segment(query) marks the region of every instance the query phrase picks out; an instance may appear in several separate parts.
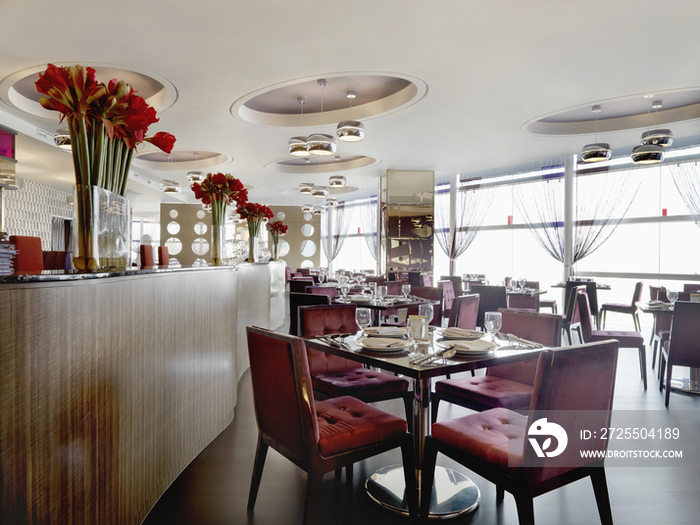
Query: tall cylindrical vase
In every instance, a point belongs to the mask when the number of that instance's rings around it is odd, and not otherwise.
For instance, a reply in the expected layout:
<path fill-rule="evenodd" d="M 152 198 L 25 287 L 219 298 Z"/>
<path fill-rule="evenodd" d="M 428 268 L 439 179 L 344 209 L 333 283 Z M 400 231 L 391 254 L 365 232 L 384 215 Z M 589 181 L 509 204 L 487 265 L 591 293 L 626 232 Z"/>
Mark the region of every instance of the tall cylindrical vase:
<path fill-rule="evenodd" d="M 224 221 L 226 206 L 225 200 L 217 200 L 211 202 L 212 214 L 212 225 L 211 264 L 214 266 L 219 266 L 223 264 L 223 260 L 222 256 L 223 252 L 224 232 Z"/>
<path fill-rule="evenodd" d="M 257 219 L 250 219 L 249 217 L 248 222 L 249 238 L 248 263 L 254 263 L 258 261 L 258 234 L 261 220 Z"/>
<path fill-rule="evenodd" d="M 272 232 L 272 251 L 271 260 L 275 261 L 279 260 L 279 234 L 276 232 Z"/>

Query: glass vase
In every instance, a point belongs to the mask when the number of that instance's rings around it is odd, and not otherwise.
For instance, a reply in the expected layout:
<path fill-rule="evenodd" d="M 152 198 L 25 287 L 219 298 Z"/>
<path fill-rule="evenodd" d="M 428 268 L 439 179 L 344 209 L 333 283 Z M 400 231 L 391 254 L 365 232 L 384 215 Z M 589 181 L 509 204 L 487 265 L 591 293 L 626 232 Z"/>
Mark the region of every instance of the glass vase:
<path fill-rule="evenodd" d="M 223 264 L 224 234 L 224 223 L 226 204 L 223 200 L 216 200 L 211 203 L 212 222 L 211 233 L 211 256 L 210 261 L 212 266 L 220 266 Z"/>

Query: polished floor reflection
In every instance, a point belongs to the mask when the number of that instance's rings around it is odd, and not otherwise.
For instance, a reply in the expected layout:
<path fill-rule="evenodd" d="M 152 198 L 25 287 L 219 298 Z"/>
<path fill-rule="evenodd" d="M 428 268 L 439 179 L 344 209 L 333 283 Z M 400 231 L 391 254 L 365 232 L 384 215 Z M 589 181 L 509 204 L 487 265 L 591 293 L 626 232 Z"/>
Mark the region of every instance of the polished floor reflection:
<path fill-rule="evenodd" d="M 269 453 L 255 512 L 247 513 L 246 506 L 257 437 L 250 379 L 246 372 L 239 385 L 239 399 L 233 423 L 185 469 L 149 514 L 143 525 L 210 525 L 257 524 L 284 525 L 301 523 L 306 475 L 274 451 Z M 648 468 L 608 467 L 607 474 L 615 524 L 691 524 L 700 521 L 700 487 L 698 480 L 700 439 L 698 435 L 696 450 L 684 450 L 688 467 L 654 467 Z M 408 520 L 377 507 L 364 492 L 364 480 L 379 467 L 400 462 L 400 453 L 393 451 L 356 465 L 352 487 L 330 474 L 324 478 L 316 523 L 341 525 L 382 523 L 382 525 L 407 524 Z M 583 480 L 535 499 L 535 516 L 537 525 L 596 525 L 600 523 L 590 482 Z M 623 349 L 620 353 L 615 401 L 615 410 L 665 410 L 654 371 L 649 368 L 649 391 L 643 392 L 636 351 Z M 455 519 L 453 523 L 514 525 L 518 523 L 514 500 L 508 494 L 501 505 L 496 505 L 495 486 L 465 470 L 481 490 L 481 504 L 473 514 Z M 700 396 L 672 394 L 670 411 L 700 419 Z M 438 418 L 445 419 L 465 414 L 466 410 L 443 403 Z M 386 401 L 380 407 L 402 417 L 403 407 L 401 401 Z M 438 463 L 464 471 L 461 467 L 441 457 Z"/>

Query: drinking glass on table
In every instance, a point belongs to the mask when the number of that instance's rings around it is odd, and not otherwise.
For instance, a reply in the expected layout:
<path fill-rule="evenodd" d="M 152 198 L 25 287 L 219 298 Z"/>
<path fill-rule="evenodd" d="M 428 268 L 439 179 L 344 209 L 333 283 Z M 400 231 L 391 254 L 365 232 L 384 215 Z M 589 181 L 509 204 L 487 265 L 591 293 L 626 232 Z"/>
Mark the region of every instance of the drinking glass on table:
<path fill-rule="evenodd" d="M 526 282 L 527 282 L 525 278 L 519 278 L 518 280 L 518 284 L 521 290 L 524 291 Z"/>
<path fill-rule="evenodd" d="M 323 284 L 325 279 L 325 275 L 323 273 L 319 273 L 317 276 L 319 284 Z"/>
<path fill-rule="evenodd" d="M 401 289 L 401 291 L 405 299 L 408 299 L 411 289 L 411 285 L 409 284 L 402 284 Z"/>
<path fill-rule="evenodd" d="M 502 317 L 500 312 L 485 312 L 484 317 L 484 325 L 487 331 L 491 336 L 491 341 L 495 343 L 495 334 L 501 329 L 502 323 Z"/>
<path fill-rule="evenodd" d="M 371 310 L 368 308 L 357 308 L 355 311 L 355 318 L 356 322 L 361 329 L 358 339 L 365 335 L 365 331 L 367 327 L 371 326 Z"/>
<path fill-rule="evenodd" d="M 407 327 L 407 331 L 408 337 L 412 345 L 416 346 L 417 342 L 425 338 L 427 334 L 427 324 L 425 318 L 418 316 L 410 316 L 408 320 Z"/>
<path fill-rule="evenodd" d="M 349 287 L 347 283 L 343 284 L 341 284 L 339 288 L 342 296 L 342 302 L 347 302 L 347 296 L 349 289 Z"/>
<path fill-rule="evenodd" d="M 678 291 L 668 290 L 667 293 L 667 298 L 673 306 L 678 298 Z"/>
<path fill-rule="evenodd" d="M 419 304 L 418 314 L 422 317 L 426 319 L 426 326 L 430 325 L 434 317 L 434 309 L 432 304 Z"/>
<path fill-rule="evenodd" d="M 377 301 L 380 305 L 382 303 L 387 293 L 387 286 L 377 286 L 376 288 L 375 295 Z"/>

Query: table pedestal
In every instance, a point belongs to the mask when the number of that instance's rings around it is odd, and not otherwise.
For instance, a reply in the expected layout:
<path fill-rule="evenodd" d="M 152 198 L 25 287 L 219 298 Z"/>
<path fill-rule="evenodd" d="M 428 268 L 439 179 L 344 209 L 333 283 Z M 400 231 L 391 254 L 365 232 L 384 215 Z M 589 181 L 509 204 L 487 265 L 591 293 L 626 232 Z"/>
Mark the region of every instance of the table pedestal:
<path fill-rule="evenodd" d="M 446 519 L 469 513 L 476 509 L 480 500 L 480 493 L 478 487 L 465 475 L 457 471 L 443 467 L 436 467 L 434 483 L 429 511 L 430 519 Z M 371 499 L 386 509 L 408 516 L 407 500 L 405 496 L 405 487 L 403 469 L 402 465 L 394 465 L 378 469 L 365 483 L 367 492 Z"/>

